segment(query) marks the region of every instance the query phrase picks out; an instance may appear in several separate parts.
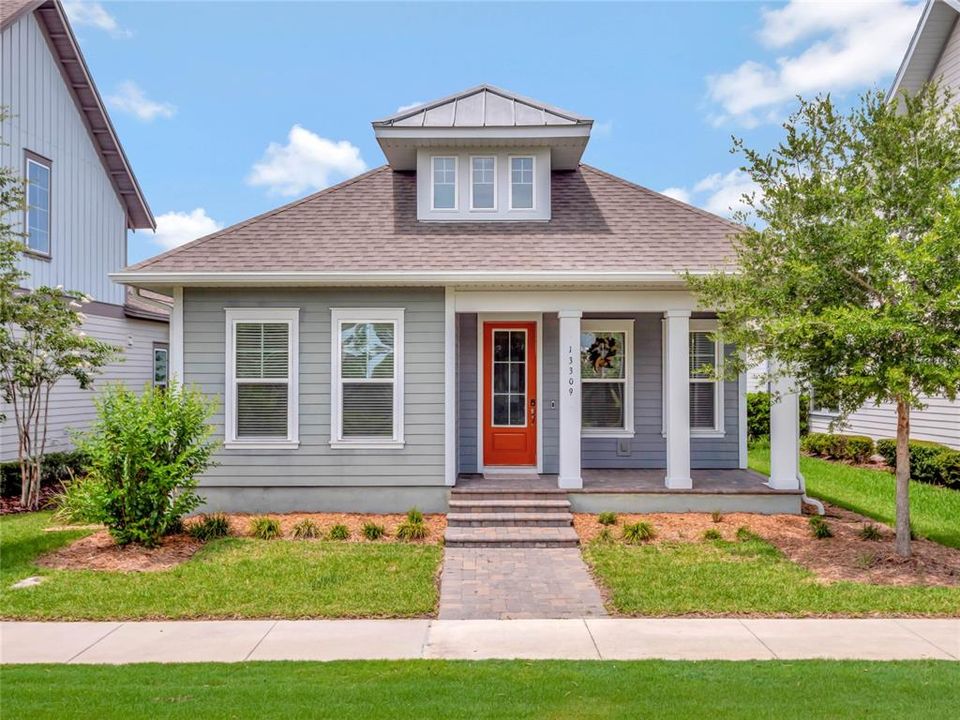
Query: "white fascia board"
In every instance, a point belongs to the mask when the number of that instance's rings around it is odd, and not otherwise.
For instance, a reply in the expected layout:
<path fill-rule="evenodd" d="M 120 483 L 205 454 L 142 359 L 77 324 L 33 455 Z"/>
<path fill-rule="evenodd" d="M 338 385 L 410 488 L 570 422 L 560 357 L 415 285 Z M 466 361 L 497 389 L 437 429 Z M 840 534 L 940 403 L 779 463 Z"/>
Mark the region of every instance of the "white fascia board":
<path fill-rule="evenodd" d="M 960 0 L 928 0 L 911 40 L 903 60 L 897 72 L 890 89 L 887 94 L 888 99 L 894 98 L 900 90 L 904 79 L 913 59 L 914 54 L 923 40 L 924 31 L 932 13 L 938 5 L 944 5 L 960 15 Z"/>
<path fill-rule="evenodd" d="M 591 126 L 586 124 L 574 125 L 513 126 L 505 127 L 459 127 L 425 126 L 376 127 L 375 137 L 394 140 L 401 139 L 420 140 L 431 138 L 455 140 L 466 139 L 489 140 L 520 139 L 527 140 L 541 138 L 553 139 L 566 138 L 589 138 Z"/>

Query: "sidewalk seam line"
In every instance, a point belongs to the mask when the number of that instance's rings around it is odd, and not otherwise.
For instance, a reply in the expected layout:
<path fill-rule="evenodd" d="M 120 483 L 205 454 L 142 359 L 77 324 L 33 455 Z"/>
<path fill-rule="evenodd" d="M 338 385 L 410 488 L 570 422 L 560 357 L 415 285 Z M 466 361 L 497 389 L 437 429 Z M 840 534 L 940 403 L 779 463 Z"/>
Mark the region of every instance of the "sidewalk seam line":
<path fill-rule="evenodd" d="M 272 631 L 280 621 L 279 619 L 274 621 L 272 625 L 266 630 L 261 638 L 257 642 L 254 646 L 246 655 L 243 659 L 243 661 L 247 661 L 251 656 L 259 647 L 265 639 Z"/>
<path fill-rule="evenodd" d="M 774 659 L 780 659 L 776 652 L 773 651 L 747 624 L 741 619 L 737 619 L 738 623 L 743 627 L 766 649 L 770 652 Z"/>
<path fill-rule="evenodd" d="M 586 617 L 581 618 L 585 628 L 586 629 L 591 640 L 599 660 L 603 660 L 605 659 L 603 655 L 600 650 L 596 640 L 590 628 Z"/>
<path fill-rule="evenodd" d="M 939 651 L 944 653 L 955 660 L 960 659 L 957 656 L 921 635 L 909 627 L 900 622 L 901 618 L 891 618 L 896 625 L 909 632 L 922 640 Z"/>
<path fill-rule="evenodd" d="M 435 621 L 434 617 L 428 620 L 426 629 L 424 633 L 423 640 L 421 644 L 420 653 L 420 659 L 426 659 L 425 651 L 429 643 L 429 638 Z"/>
<path fill-rule="evenodd" d="M 71 657 L 67 659 L 65 664 L 69 664 L 112 634 L 126 624 L 125 622 L 119 622 L 116 626 L 98 638 L 89 645 L 78 652 Z"/>

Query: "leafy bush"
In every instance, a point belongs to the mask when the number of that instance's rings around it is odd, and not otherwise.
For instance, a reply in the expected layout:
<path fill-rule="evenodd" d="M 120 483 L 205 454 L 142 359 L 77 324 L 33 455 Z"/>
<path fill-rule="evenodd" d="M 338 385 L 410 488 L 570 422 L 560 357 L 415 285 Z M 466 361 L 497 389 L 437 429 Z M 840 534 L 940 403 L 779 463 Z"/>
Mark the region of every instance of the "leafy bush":
<path fill-rule="evenodd" d="M 424 523 L 424 518 L 423 513 L 415 507 L 407 511 L 406 516 L 407 522 L 412 523 Z"/>
<path fill-rule="evenodd" d="M 703 534 L 704 540 L 711 541 L 721 540 L 723 535 L 717 530 L 712 528 L 706 530 Z"/>
<path fill-rule="evenodd" d="M 87 460 L 82 451 L 76 450 L 64 452 L 51 452 L 44 455 L 42 465 L 41 485 L 45 486 L 68 482 L 83 475 Z M 21 494 L 21 469 L 18 460 L 0 463 L 0 496 L 7 497 L 15 496 Z"/>
<path fill-rule="evenodd" d="M 766 392 L 749 392 L 747 396 L 747 431 L 749 440 L 756 440 L 769 437 L 770 429 L 770 395 Z M 809 430 L 809 397 L 801 396 L 799 401 L 800 409 L 800 436 L 805 436 Z"/>
<path fill-rule="evenodd" d="M 203 542 L 227 536 L 230 531 L 229 521 L 225 515 L 221 513 L 201 516 L 198 521 L 189 526 L 188 533 L 193 537 Z"/>
<path fill-rule="evenodd" d="M 396 534 L 397 538 L 404 541 L 421 540 L 425 538 L 429 535 L 429 529 L 424 522 L 413 522 L 408 519 L 397 527 Z"/>
<path fill-rule="evenodd" d="M 282 536 L 282 530 L 278 520 L 264 516 L 251 519 L 250 524 L 250 532 L 256 538 L 263 540 L 269 540 L 278 538 Z"/>
<path fill-rule="evenodd" d="M 601 512 L 598 516 L 598 520 L 599 524 L 606 526 L 611 526 L 617 524 L 618 518 L 617 514 L 613 512 Z"/>
<path fill-rule="evenodd" d="M 203 502 L 195 491 L 199 475 L 209 467 L 216 443 L 210 440 L 213 428 L 207 423 L 214 408 L 199 391 L 183 388 L 173 393 L 148 387 L 140 396 L 121 385 L 111 385 L 96 399 L 97 419 L 90 431 L 80 438 L 80 449 L 88 458 L 88 476 L 104 488 L 104 522 L 118 545 L 136 543 L 155 547 L 170 527 Z"/>
<path fill-rule="evenodd" d="M 874 454 L 874 443 L 872 439 L 866 436 L 822 433 L 811 433 L 801 440 L 801 448 L 806 452 L 812 455 L 859 463 L 865 462 Z"/>
<path fill-rule="evenodd" d="M 350 535 L 350 530 L 345 524 L 334 524 L 329 531 L 329 536 L 331 540 L 343 541 L 349 539 Z"/>
<path fill-rule="evenodd" d="M 320 537 L 321 533 L 320 528 L 311 520 L 306 518 L 293 525 L 293 537 L 297 539 L 314 539 Z"/>
<path fill-rule="evenodd" d="M 107 502 L 107 492 L 105 484 L 101 481 L 91 477 L 81 476 L 65 482 L 62 491 L 53 498 L 53 504 L 55 508 L 54 519 L 58 522 L 69 524 L 104 524 L 107 519 L 105 510 Z"/>
<path fill-rule="evenodd" d="M 633 544 L 637 544 L 651 539 L 655 537 L 655 532 L 653 526 L 646 522 L 641 521 L 623 526 L 623 537 L 626 542 Z"/>
<path fill-rule="evenodd" d="M 832 537 L 833 533 L 826 521 L 820 515 L 810 516 L 808 521 L 811 531 L 811 533 L 814 538 L 821 539 Z"/>
<path fill-rule="evenodd" d="M 714 510 L 711 514 L 711 519 L 713 523 L 719 523 L 723 521 L 723 516 L 722 512 Z"/>
<path fill-rule="evenodd" d="M 859 537 L 864 540 L 871 541 L 878 541 L 882 539 L 882 534 L 880 529 L 876 524 L 870 523 L 865 523 L 858 532 Z"/>
<path fill-rule="evenodd" d="M 937 443 L 919 440 L 912 440 L 908 443 L 911 471 L 911 479 L 923 483 L 939 485 L 960 489 L 960 452 Z M 876 451 L 883 456 L 889 466 L 896 468 L 896 441 L 892 439 L 883 439 L 876 442 Z"/>
<path fill-rule="evenodd" d="M 831 435 L 826 433 L 810 433 L 801 439 L 801 449 L 805 452 L 811 455 L 825 457 L 829 456 L 831 445 Z"/>
<path fill-rule="evenodd" d="M 362 528 L 362 535 L 368 540 L 377 540 L 383 537 L 386 533 L 385 526 L 371 522 L 365 522 Z"/>

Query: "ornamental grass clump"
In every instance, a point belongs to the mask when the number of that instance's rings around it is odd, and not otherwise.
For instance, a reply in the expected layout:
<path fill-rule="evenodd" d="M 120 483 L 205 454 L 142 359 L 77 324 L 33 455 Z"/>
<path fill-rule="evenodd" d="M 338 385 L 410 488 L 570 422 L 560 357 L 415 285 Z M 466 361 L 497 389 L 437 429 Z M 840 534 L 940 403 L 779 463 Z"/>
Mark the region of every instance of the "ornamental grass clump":
<path fill-rule="evenodd" d="M 337 541 L 344 541 L 349 539 L 351 534 L 349 528 L 343 524 L 335 524 L 330 528 L 329 535 L 329 539 Z"/>
<path fill-rule="evenodd" d="M 598 521 L 600 525 L 609 526 L 616 525 L 618 520 L 617 514 L 613 512 L 601 512 L 598 516 Z"/>
<path fill-rule="evenodd" d="M 706 530 L 703 534 L 703 539 L 707 541 L 715 541 L 723 539 L 721 534 L 718 530 L 710 528 Z"/>
<path fill-rule="evenodd" d="M 638 544 L 655 538 L 655 532 L 652 525 L 643 521 L 623 526 L 623 538 L 627 543 L 634 544 Z"/>
<path fill-rule="evenodd" d="M 867 523 L 862 526 L 858 532 L 859 537 L 863 540 L 868 541 L 878 541 L 882 539 L 882 534 L 880 528 L 875 524 L 871 523 Z"/>
<path fill-rule="evenodd" d="M 817 539 L 824 539 L 832 537 L 833 533 L 826 521 L 820 515 L 816 515 L 809 518 L 809 524 L 812 536 Z"/>
<path fill-rule="evenodd" d="M 423 514 L 416 507 L 407 512 L 405 521 L 398 526 L 396 532 L 397 539 L 405 541 L 424 540 L 429 534 L 429 529 L 425 523 Z"/>
<path fill-rule="evenodd" d="M 374 541 L 383 538 L 386 533 L 385 526 L 371 522 L 365 522 L 361 531 L 363 535 L 367 540 Z"/>
<path fill-rule="evenodd" d="M 293 537 L 296 539 L 315 539 L 321 536 L 320 528 L 311 519 L 304 519 L 293 525 Z"/>
<path fill-rule="evenodd" d="M 250 531 L 252 536 L 258 539 L 265 540 L 279 539 L 282 535 L 282 530 L 278 520 L 264 516 L 251 519 L 250 524 Z"/>
<path fill-rule="evenodd" d="M 197 521 L 190 525 L 187 531 L 190 536 L 203 542 L 224 537 L 229 535 L 230 528 L 228 519 L 223 513 L 216 513 L 214 514 L 201 516 Z"/>

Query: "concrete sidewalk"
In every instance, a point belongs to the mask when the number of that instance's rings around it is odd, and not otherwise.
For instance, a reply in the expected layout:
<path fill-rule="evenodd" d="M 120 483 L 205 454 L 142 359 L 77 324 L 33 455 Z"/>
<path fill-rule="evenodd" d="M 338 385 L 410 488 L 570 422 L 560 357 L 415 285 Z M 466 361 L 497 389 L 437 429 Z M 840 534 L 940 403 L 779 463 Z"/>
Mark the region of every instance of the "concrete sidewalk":
<path fill-rule="evenodd" d="M 960 619 L 596 619 L 558 620 L 381 620 L 106 622 L 54 623 L 0 622 L 0 663 L 29 663 L 237 662 L 247 660 L 457 659 L 674 659 L 678 660 L 851 659 L 878 660 L 934 659 L 960 660 Z"/>

